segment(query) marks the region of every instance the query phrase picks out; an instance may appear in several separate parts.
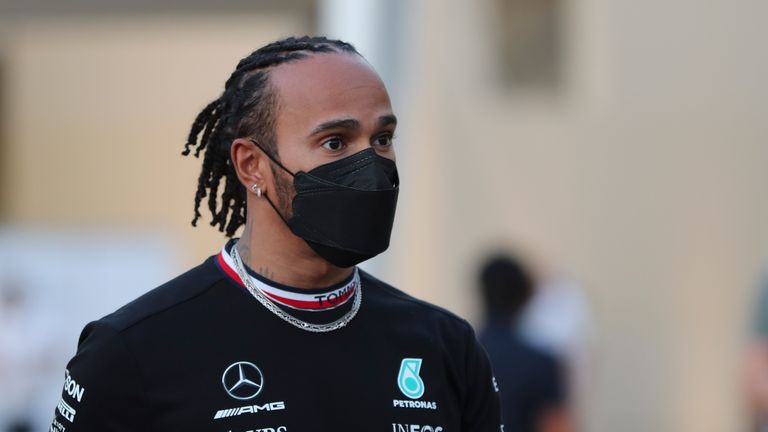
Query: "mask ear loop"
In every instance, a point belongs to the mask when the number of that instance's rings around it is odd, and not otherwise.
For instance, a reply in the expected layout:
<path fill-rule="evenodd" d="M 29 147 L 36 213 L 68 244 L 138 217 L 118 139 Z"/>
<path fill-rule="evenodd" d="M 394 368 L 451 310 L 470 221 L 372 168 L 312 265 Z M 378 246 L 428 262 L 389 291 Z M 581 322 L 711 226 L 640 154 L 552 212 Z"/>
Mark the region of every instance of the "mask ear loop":
<path fill-rule="evenodd" d="M 295 178 L 295 174 L 291 172 L 271 155 L 271 154 L 261 147 L 261 146 L 258 142 L 251 138 L 250 137 L 250 141 L 258 148 L 274 163 L 286 172 Z M 288 221 L 277 208 L 266 192 L 262 195 L 281 219 L 282 219 L 286 225 L 290 227 Z"/>
<path fill-rule="evenodd" d="M 268 193 L 264 193 L 263 196 L 267 201 L 273 209 L 284 222 L 286 225 L 290 227 L 288 221 L 277 208 L 267 194 Z"/>
<path fill-rule="evenodd" d="M 248 139 L 258 148 L 274 163 L 282 169 L 293 177 L 296 175 L 289 170 L 270 154 L 270 152 L 266 151 L 259 143 L 252 138 Z"/>

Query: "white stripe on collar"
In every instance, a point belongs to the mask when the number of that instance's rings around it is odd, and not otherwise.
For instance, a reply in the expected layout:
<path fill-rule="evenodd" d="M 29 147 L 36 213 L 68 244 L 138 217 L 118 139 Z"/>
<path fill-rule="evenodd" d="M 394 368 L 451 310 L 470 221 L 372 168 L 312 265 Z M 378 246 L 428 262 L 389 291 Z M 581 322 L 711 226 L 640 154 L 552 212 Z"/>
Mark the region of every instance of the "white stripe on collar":
<path fill-rule="evenodd" d="M 344 304 L 353 297 L 360 285 L 360 279 L 357 267 L 355 267 L 352 279 L 342 286 L 328 290 L 314 290 L 310 293 L 305 293 L 290 291 L 268 284 L 260 278 L 249 275 L 254 285 L 271 300 L 279 304 L 296 309 L 312 311 L 322 311 L 336 308 Z M 244 285 L 234 269 L 234 261 L 225 246 L 219 255 L 219 263 L 225 272 L 240 285 Z"/>

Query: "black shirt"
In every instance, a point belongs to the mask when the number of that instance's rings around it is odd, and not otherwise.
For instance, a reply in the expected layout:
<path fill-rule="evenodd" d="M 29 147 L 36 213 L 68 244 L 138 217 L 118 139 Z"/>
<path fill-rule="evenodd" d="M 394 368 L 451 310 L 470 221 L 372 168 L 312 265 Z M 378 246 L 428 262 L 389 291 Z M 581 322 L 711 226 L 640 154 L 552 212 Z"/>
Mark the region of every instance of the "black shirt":
<path fill-rule="evenodd" d="M 222 253 L 99 320 L 86 325 L 80 338 L 77 353 L 66 367 L 64 389 L 50 431 L 206 431 L 229 432 L 360 431 L 415 432 L 500 431 L 499 403 L 489 363 L 468 322 L 438 307 L 416 299 L 357 269 L 351 278 L 329 289 L 312 292 L 291 289 L 251 274 L 258 281 L 290 297 L 313 296 L 323 308 L 299 310 L 285 302 L 278 302 L 283 310 L 305 321 L 330 322 L 345 314 L 362 293 L 360 310 L 346 327 L 327 333 L 313 333 L 294 327 L 266 309 L 242 285 L 228 264 L 229 243 Z"/>

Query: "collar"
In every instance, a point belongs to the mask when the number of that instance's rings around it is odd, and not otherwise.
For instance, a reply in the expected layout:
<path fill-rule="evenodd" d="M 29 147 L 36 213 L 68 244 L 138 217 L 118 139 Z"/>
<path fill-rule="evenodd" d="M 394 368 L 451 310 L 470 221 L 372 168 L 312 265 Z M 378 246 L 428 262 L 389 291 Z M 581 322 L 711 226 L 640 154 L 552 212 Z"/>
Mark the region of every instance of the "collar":
<path fill-rule="evenodd" d="M 311 311 L 323 311 L 336 308 L 344 304 L 352 298 L 360 285 L 360 279 L 357 266 L 349 277 L 339 283 L 327 288 L 317 289 L 302 289 L 286 286 L 270 280 L 258 274 L 246 266 L 246 270 L 253 284 L 270 300 L 280 305 L 295 309 Z M 245 289 L 245 286 L 234 267 L 234 262 L 230 252 L 236 242 L 232 240 L 226 244 L 216 258 L 216 263 L 224 272 L 227 276 L 239 285 Z"/>

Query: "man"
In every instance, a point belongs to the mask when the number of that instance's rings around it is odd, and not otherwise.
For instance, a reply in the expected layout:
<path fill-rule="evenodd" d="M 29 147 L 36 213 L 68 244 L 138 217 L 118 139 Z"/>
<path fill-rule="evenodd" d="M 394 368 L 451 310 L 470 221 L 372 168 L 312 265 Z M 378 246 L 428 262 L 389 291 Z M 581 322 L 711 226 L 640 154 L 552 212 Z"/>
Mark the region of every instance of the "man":
<path fill-rule="evenodd" d="M 534 290 L 534 281 L 526 268 L 514 258 L 505 254 L 491 256 L 483 265 L 479 277 L 488 322 L 480 333 L 480 340 L 486 349 L 496 372 L 496 378 L 501 388 L 502 412 L 507 432 L 565 432 L 573 430 L 565 395 L 565 380 L 558 360 L 548 353 L 535 347 L 521 336 L 517 329 L 519 319 Z"/>
<path fill-rule="evenodd" d="M 202 111 L 193 124 L 184 153 L 205 153 L 195 201 L 195 225 L 202 200 L 206 197 L 213 224 L 230 236 L 244 224 L 241 239 L 229 241 L 217 256 L 84 328 L 76 355 L 66 367 L 64 390 L 51 431 L 371 431 L 500 431 L 499 404 L 488 361 L 468 323 L 446 311 L 413 298 L 363 272 L 355 265 L 387 249 L 399 184 L 392 141 L 396 123 L 383 82 L 351 45 L 331 39 L 303 37 L 286 39 L 267 45 L 241 60 L 221 96 Z"/>

